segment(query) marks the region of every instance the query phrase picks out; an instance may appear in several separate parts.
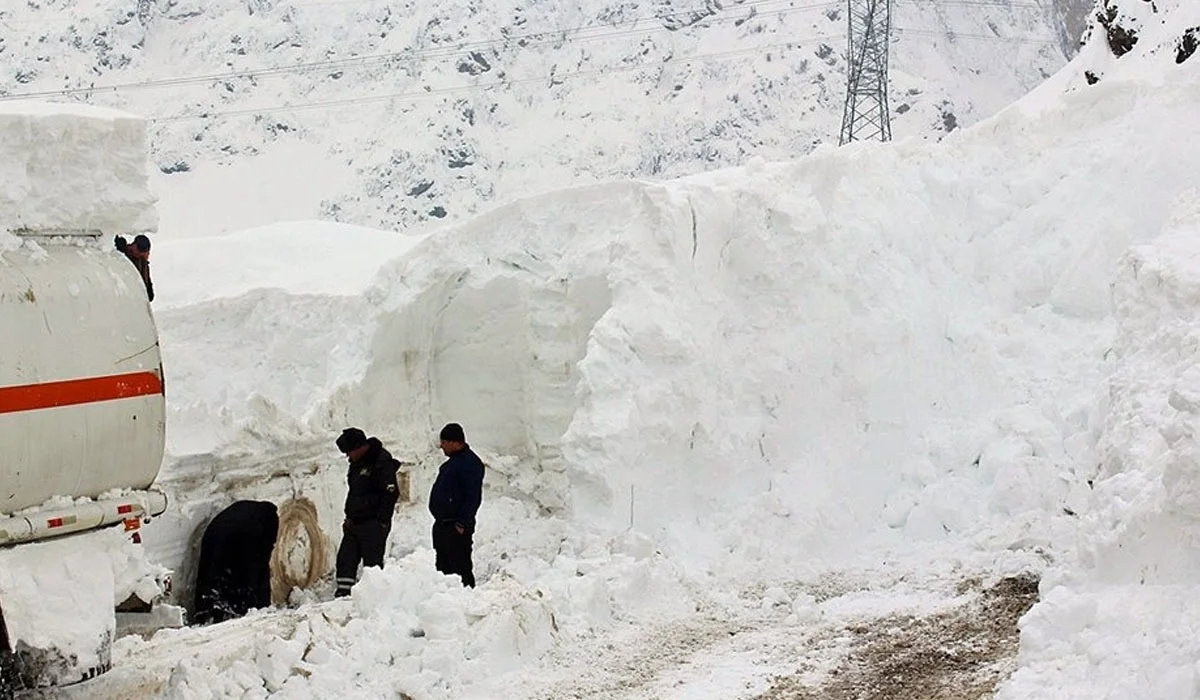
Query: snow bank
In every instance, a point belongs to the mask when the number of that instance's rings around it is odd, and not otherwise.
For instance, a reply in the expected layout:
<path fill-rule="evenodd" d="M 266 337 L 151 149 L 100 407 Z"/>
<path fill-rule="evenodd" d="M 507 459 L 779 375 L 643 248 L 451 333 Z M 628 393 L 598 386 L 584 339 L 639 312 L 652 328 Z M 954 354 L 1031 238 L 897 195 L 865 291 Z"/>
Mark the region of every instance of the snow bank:
<path fill-rule="evenodd" d="M 330 386 L 362 373 L 365 362 L 358 348 L 365 344 L 371 321 L 363 292 L 371 284 L 381 265 L 416 246 L 423 238 L 327 222 L 281 223 L 221 236 L 163 241 L 154 249 L 155 278 L 162 281 L 155 301 L 167 380 L 172 387 L 168 404 L 168 452 L 175 455 L 203 453 L 225 447 L 238 452 L 239 437 L 248 433 L 267 437 L 275 444 L 307 438 L 302 423 L 311 419 L 310 410 L 319 412 Z M 212 371 L 217 364 L 225 369 L 220 375 Z"/>
<path fill-rule="evenodd" d="M 1196 426 L 1200 424 L 1200 242 L 1200 189 L 1181 194 L 1157 239 L 1134 248 L 1123 259 L 1114 291 L 1118 332 L 1113 348 L 1117 360 L 1110 382 L 1109 407 L 1090 507 L 1080 524 L 1078 567 L 1066 566 L 1043 584 L 1048 593 L 1022 623 L 1021 668 L 1002 698 L 1030 697 L 1050 683 L 1061 687 L 1057 697 L 1191 698 L 1200 693 L 1200 605 L 1200 456 Z"/>
<path fill-rule="evenodd" d="M 151 231 L 156 227 L 155 200 L 148 187 L 146 125 L 142 118 L 114 110 L 70 104 L 0 102 L 0 183 L 0 230 L 71 231 L 99 231 L 107 234 Z"/>
<path fill-rule="evenodd" d="M 380 266 L 414 247 L 423 237 L 323 221 L 296 221 L 278 223 L 218 236 L 163 241 L 154 250 L 155 273 L 168 281 L 154 303 L 157 311 L 214 300 L 234 298 L 258 290 L 280 290 L 292 295 L 358 296 L 370 285 Z"/>
<path fill-rule="evenodd" d="M 1060 528 L 1051 517 L 1087 490 L 1078 471 L 1089 459 L 1101 426 L 1094 399 L 1103 369 L 1110 271 L 1127 244 L 1157 227 L 1177 185 L 1198 179 L 1177 149 L 1197 147 L 1128 133 L 1124 115 L 1184 124 L 1192 100 L 1153 98 L 1130 86 L 1107 86 L 1044 108 L 1036 127 L 1016 109 L 936 148 L 914 144 L 821 151 L 798 164 L 759 165 L 668 184 L 620 183 L 572 190 L 516 203 L 438 237 L 384 271 L 368 370 L 359 382 L 331 395 L 330 414 L 345 422 L 399 427 L 394 436 L 420 451 L 441 421 L 461 420 L 477 447 L 515 458 L 495 471 L 498 486 L 596 523 L 633 526 L 692 553 L 812 557 L 844 548 L 844 538 L 885 527 L 908 538 L 960 535 L 1001 520 L 1014 540 L 1047 542 Z M 1124 175 L 1119 181 L 1096 176 L 1097 163 Z M 784 542 L 760 535 L 779 528 L 790 534 Z"/>
<path fill-rule="evenodd" d="M 115 631 L 114 607 L 135 593 L 151 601 L 159 590 L 157 582 L 162 570 L 148 563 L 141 548 L 131 542 L 128 535 L 117 528 L 53 540 L 0 549 L 0 602 L 10 641 L 14 646 L 20 642 L 35 649 L 57 652 L 67 664 L 63 681 L 74 681 L 89 669 L 109 662 L 109 646 Z"/>
<path fill-rule="evenodd" d="M 301 606 L 295 628 L 283 636 L 261 636 L 253 642 L 253 649 L 222 669 L 185 661 L 173 670 L 166 694 L 177 699 L 243 696 L 265 690 L 278 698 L 347 697 L 462 697 L 501 674 L 528 664 L 550 650 L 557 640 L 613 619 L 649 600 L 684 599 L 669 567 L 644 547 L 631 546 L 631 541 L 590 539 L 567 544 L 551 569 L 515 559 L 508 562 L 510 569 L 487 586 L 472 590 L 463 589 L 457 579 L 436 573 L 432 552 L 425 548 L 376 569 L 366 569 L 349 600 Z M 146 644 L 139 639 L 122 639 L 114 653 L 136 659 Z M 161 632 L 155 642 L 195 638 L 199 629 Z M 243 624 L 253 624 L 257 613 L 245 620 L 222 626 L 227 632 Z M 661 613 L 681 612 L 682 605 L 665 605 Z"/>
<path fill-rule="evenodd" d="M 459 420 L 491 463 L 494 488 L 594 523 L 636 528 L 705 557 L 736 550 L 752 561 L 790 547 L 799 559 L 844 549 L 844 538 L 877 530 L 909 538 L 959 536 L 999 522 L 1007 542 L 1045 543 L 1063 531 L 1051 514 L 1073 506 L 1087 493 L 1084 475 L 1102 424 L 1095 397 L 1104 371 L 1110 271 L 1130 243 L 1159 228 L 1175 190 L 1198 177 L 1189 164 L 1198 144 L 1128 129 L 1128 114 L 1153 123 L 1186 124 L 1196 99 L 1182 87 L 1155 95 L 1115 82 L 1030 108 L 1015 108 L 938 146 L 907 144 L 828 149 L 795 164 L 762 164 L 667 184 L 611 183 L 527 199 L 431 237 L 383 269 L 376 286 L 359 297 L 302 296 L 267 290 L 172 309 L 161 315 L 174 453 L 266 450 L 301 441 L 322 445 L 345 424 L 361 424 L 403 453 L 425 454 L 440 423 Z M 752 535 L 775 528 L 792 533 L 784 543 Z"/>

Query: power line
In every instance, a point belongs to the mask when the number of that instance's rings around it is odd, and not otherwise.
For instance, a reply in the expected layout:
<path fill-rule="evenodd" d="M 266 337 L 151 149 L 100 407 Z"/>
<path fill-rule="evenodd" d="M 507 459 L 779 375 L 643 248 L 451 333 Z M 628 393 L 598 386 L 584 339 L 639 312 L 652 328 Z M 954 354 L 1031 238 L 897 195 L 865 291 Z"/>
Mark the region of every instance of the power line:
<path fill-rule="evenodd" d="M 1033 9 L 1044 10 L 1042 6 L 1036 3 L 1006 2 L 1002 0 L 894 0 L 894 4 L 898 4 L 929 9 L 935 9 L 946 6 L 957 7 L 977 7 L 1005 9 L 1011 8 L 1018 9 Z"/>
<path fill-rule="evenodd" d="M 327 109 L 390 100 L 413 100 L 428 97 L 474 92 L 500 87 L 505 88 L 520 84 L 543 83 L 549 79 L 546 75 L 465 86 L 420 90 L 412 90 L 386 94 L 298 104 L 203 113 L 198 115 L 182 115 L 152 118 L 151 122 L 168 122 L 205 120 L 222 117 L 230 117 L 261 114 L 265 112 L 294 112 Z M 562 79 L 612 74 L 710 60 L 717 61 L 747 55 L 760 53 L 769 49 L 794 46 L 799 42 L 838 38 L 838 35 L 818 35 L 778 43 L 731 51 L 700 54 L 674 59 L 669 63 L 645 64 L 575 71 L 552 75 L 551 79 Z"/>
<path fill-rule="evenodd" d="M 579 28 L 560 28 L 507 36 L 500 40 L 469 42 L 459 45 L 421 49 L 408 49 L 386 53 L 302 63 L 266 68 L 111 84 L 107 85 L 18 93 L 0 96 L 0 100 L 37 99 L 124 90 L 169 88 L 210 82 L 329 70 L 353 66 L 360 67 L 402 59 L 410 60 L 448 57 L 523 41 L 532 46 L 570 44 L 623 38 L 674 31 L 662 26 L 640 29 L 586 33 L 591 29 L 603 30 L 610 27 L 635 26 L 640 23 L 689 16 L 701 10 L 684 10 L 668 15 L 636 18 L 612 25 L 590 25 Z M 781 8 L 755 14 L 756 18 L 775 16 L 797 11 L 827 8 L 839 5 L 836 0 L 813 4 Z M 737 8 L 756 7 L 788 0 L 754 0 L 741 4 Z M 720 23 L 748 19 L 743 17 L 732 16 L 718 17 L 713 15 L 704 19 L 713 23 Z"/>
<path fill-rule="evenodd" d="M 1010 43 L 1044 45 L 1058 46 L 1059 42 L 1055 40 L 1014 37 L 1004 37 L 992 35 L 968 33 L 962 33 L 951 30 L 941 31 L 923 30 L 898 27 L 895 31 L 913 35 L 928 36 L 936 38 L 946 38 L 952 40 L 960 38 L 996 41 Z"/>

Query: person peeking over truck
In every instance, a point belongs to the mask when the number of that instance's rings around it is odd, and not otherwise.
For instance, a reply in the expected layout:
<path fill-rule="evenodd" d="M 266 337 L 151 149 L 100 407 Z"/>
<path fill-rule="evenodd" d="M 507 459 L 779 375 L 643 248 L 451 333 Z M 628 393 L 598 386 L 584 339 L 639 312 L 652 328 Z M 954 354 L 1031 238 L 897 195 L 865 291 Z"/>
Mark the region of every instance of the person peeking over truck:
<path fill-rule="evenodd" d="M 139 233 L 130 244 L 123 236 L 117 235 L 114 241 L 116 249 L 126 255 L 138 271 L 146 287 L 149 301 L 154 301 L 154 291 L 150 273 L 149 258 L 151 245 L 148 236 Z"/>
<path fill-rule="evenodd" d="M 368 438 L 360 428 L 353 427 L 345 429 L 335 442 L 338 449 L 346 456 L 348 463 L 347 479 L 348 489 L 344 508 L 343 537 L 336 556 L 336 598 L 348 595 L 356 582 L 359 564 L 382 568 L 387 539 L 392 525 L 392 518 L 399 495 L 397 472 L 400 465 L 375 437 Z"/>

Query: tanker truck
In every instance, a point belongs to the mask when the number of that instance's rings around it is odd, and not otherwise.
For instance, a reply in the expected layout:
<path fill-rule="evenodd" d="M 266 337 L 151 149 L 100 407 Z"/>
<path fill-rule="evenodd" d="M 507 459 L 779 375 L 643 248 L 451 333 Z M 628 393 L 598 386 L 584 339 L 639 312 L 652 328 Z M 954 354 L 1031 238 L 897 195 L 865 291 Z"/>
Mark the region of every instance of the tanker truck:
<path fill-rule="evenodd" d="M 91 245 L 95 236 L 80 235 L 62 244 L 28 236 L 20 248 L 0 254 L 0 394 L 0 565 L 0 660 L 8 686 L 58 685 L 85 679 L 107 669 L 118 598 L 134 592 L 117 590 L 119 574 L 104 569 L 128 564 L 123 545 L 136 546 L 141 522 L 166 510 L 165 494 L 149 488 L 157 476 L 164 449 L 164 392 L 156 329 L 140 278 L 124 257 Z M 53 620 L 69 619 L 72 625 L 61 642 L 38 625 L 47 616 L 49 629 L 58 626 Z M 140 579 L 142 606 L 154 603 L 170 583 L 165 575 L 150 595 Z M 95 530 L 119 528 L 122 539 Z M 80 604 L 105 606 L 101 609 L 77 610 Z M 91 637 L 95 648 L 78 648 Z M 84 586 L 88 601 L 79 600 Z"/>
<path fill-rule="evenodd" d="M 147 562 L 138 543 L 140 525 L 167 509 L 165 494 L 152 489 L 164 455 L 165 429 L 164 383 L 156 327 L 143 282 L 131 262 L 111 247 L 113 232 L 150 231 L 155 221 L 145 173 L 146 156 L 143 121 L 130 115 L 78 106 L 0 104 L 0 148 L 7 166 L 0 170 L 0 699 L 21 688 L 63 685 L 87 679 L 109 669 L 118 606 L 143 612 L 169 589 L 169 572 Z"/>

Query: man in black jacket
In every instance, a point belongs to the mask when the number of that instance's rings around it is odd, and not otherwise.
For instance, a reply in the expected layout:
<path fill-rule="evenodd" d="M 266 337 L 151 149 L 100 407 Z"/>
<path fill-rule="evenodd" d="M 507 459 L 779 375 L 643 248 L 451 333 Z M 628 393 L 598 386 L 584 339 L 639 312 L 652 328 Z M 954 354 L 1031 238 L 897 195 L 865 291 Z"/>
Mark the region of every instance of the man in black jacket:
<path fill-rule="evenodd" d="M 206 528 L 202 538 L 195 593 L 193 620 L 200 624 L 214 623 L 243 616 L 251 609 L 270 607 L 270 558 L 277 538 L 279 521 L 276 505 L 270 502 L 260 501 L 236 501 L 213 518 Z"/>
<path fill-rule="evenodd" d="M 362 430 L 353 427 L 345 429 L 336 441 L 337 448 L 348 457 L 348 491 L 344 508 L 343 538 L 337 554 L 335 597 L 348 595 L 356 582 L 359 563 L 382 568 L 386 543 L 398 494 L 396 474 L 400 465 L 375 437 L 367 438 Z"/>
<path fill-rule="evenodd" d="M 429 497 L 429 509 L 435 521 L 432 530 L 433 547 L 436 551 L 436 569 L 445 574 L 459 574 L 465 587 L 475 587 L 471 555 L 476 513 L 481 503 L 484 465 L 466 442 L 463 429 L 459 424 L 449 423 L 442 429 L 439 437 L 441 449 L 448 459 L 440 468 Z"/>

